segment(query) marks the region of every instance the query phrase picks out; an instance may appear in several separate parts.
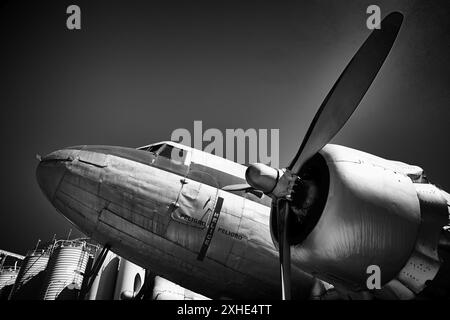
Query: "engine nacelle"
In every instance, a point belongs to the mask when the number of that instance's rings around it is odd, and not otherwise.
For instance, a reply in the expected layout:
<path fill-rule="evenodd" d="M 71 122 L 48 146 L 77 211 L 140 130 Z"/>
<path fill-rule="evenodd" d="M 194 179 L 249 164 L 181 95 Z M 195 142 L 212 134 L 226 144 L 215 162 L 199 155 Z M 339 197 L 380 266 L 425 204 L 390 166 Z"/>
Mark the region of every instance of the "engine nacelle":
<path fill-rule="evenodd" d="M 439 236 L 443 226 L 449 222 L 446 201 L 435 194 L 432 218 L 427 218 L 431 214 L 424 211 L 424 206 L 418 195 L 417 186 L 407 172 L 411 169 L 417 174 L 419 168 L 383 159 L 366 153 L 335 145 L 327 145 L 317 156 L 304 165 L 303 171 L 313 167 L 312 177 L 320 183 L 320 196 L 317 206 L 308 211 L 308 217 L 300 224 L 294 224 L 295 230 L 291 230 L 291 243 L 296 244 L 292 249 L 292 263 L 323 280 L 333 284 L 336 288 L 349 289 L 354 292 L 367 291 L 368 266 L 376 265 L 380 268 L 382 286 L 397 280 L 415 295 L 424 288 L 426 281 L 433 279 L 439 268 L 439 258 L 435 256 L 428 259 L 422 259 L 421 255 L 426 254 L 433 255 L 438 244 Z M 273 238 L 276 233 L 272 231 Z"/>

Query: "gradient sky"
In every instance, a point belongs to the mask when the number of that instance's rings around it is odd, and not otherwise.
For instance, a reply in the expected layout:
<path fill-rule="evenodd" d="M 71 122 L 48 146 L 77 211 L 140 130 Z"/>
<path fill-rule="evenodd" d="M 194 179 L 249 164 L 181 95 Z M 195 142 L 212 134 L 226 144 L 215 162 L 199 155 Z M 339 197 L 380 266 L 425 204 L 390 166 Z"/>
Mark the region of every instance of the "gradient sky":
<path fill-rule="evenodd" d="M 383 17 L 393 10 L 403 12 L 405 19 L 395 44 L 380 72 L 355 113 L 332 142 L 358 149 L 390 159 L 398 160 L 423 167 L 432 181 L 450 190 L 450 179 L 448 133 L 450 121 L 449 66 L 450 7 L 447 0 L 348 1 L 334 0 L 283 2 L 239 1 L 73 1 L 8 1 L 0 7 L 1 137 L 4 142 L 0 162 L 2 170 L 2 211 L 0 215 L 0 249 L 23 253 L 34 246 L 37 239 L 50 240 L 53 236 L 64 237 L 72 226 L 55 210 L 42 194 L 35 179 L 36 154 L 43 155 L 65 146 L 84 144 L 108 144 L 134 147 L 168 139 L 175 128 L 192 129 L 194 120 L 203 120 L 203 128 L 258 128 L 280 128 L 280 165 L 285 166 L 294 155 L 319 105 L 347 63 L 370 33 L 366 26 L 366 7 L 371 4 L 380 5 Z M 82 13 L 82 31 L 69 31 L 66 27 L 66 7 L 71 4 L 80 5 Z"/>

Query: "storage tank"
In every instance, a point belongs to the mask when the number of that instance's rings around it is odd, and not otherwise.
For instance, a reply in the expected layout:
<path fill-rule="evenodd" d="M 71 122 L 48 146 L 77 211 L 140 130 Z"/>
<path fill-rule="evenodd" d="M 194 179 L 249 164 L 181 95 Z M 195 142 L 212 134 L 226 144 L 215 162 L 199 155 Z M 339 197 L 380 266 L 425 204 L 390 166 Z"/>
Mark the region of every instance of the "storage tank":
<path fill-rule="evenodd" d="M 18 274 L 19 270 L 19 268 L 15 269 L 12 267 L 4 267 L 4 268 L 0 270 L 0 290 L 7 286 L 12 285 L 14 284 Z"/>
<path fill-rule="evenodd" d="M 31 300 L 39 298 L 39 291 L 42 285 L 44 277 L 44 273 L 49 260 L 50 253 L 49 249 L 41 249 L 37 250 L 29 251 L 23 261 L 15 282 L 10 294 L 9 299 L 16 300 Z"/>
<path fill-rule="evenodd" d="M 46 274 L 40 297 L 43 300 L 72 300 L 77 298 L 83 282 L 83 278 L 89 258 L 89 256 L 93 254 L 92 249 L 85 241 L 77 239 L 77 240 L 58 240 L 53 247 L 50 259 L 48 263 Z"/>
<path fill-rule="evenodd" d="M 16 280 L 19 270 L 18 268 L 12 267 L 3 267 L 0 271 L 0 300 L 6 300 L 9 295 Z"/>
<path fill-rule="evenodd" d="M 87 300 L 111 300 L 114 298 L 114 294 L 119 265 L 120 261 L 120 257 L 113 253 L 114 252 L 109 251 L 93 283 L 91 288 L 88 293 L 86 297 Z M 100 257 L 96 257 L 97 260 Z"/>
<path fill-rule="evenodd" d="M 23 256 L 3 250 L 0 250 L 0 300 L 7 300 L 10 293 L 17 277 L 21 263 L 25 256 Z"/>
<path fill-rule="evenodd" d="M 126 300 L 133 299 L 138 293 L 142 286 L 145 279 L 145 269 L 136 265 L 125 259 L 121 258 L 119 268 L 116 284 L 115 292 L 114 296 L 114 300 Z"/>

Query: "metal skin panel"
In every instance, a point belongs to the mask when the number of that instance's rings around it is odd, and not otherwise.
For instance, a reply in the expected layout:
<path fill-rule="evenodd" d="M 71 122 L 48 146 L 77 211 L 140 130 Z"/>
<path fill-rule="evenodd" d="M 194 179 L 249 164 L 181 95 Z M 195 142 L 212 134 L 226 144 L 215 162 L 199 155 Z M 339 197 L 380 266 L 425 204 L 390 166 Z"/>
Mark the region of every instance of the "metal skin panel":
<path fill-rule="evenodd" d="M 320 152 L 326 161 L 330 175 L 330 183 L 327 203 L 316 226 L 303 242 L 292 250 L 293 262 L 321 279 L 333 284 L 337 288 L 356 291 L 367 290 L 366 283 L 368 277 L 367 266 L 376 265 L 380 267 L 382 285 L 394 278 L 407 262 L 415 245 L 420 223 L 420 206 L 414 186 L 410 178 L 406 175 L 393 170 L 392 163 L 386 160 L 381 161 L 375 156 L 372 164 L 370 155 L 340 146 L 328 145 Z"/>
<path fill-rule="evenodd" d="M 81 150 L 78 155 L 78 159 L 83 162 L 94 165 L 100 167 L 106 167 L 108 164 L 108 160 L 107 162 L 108 157 L 107 155 L 99 153 L 95 153 Z"/>
<path fill-rule="evenodd" d="M 442 228 L 442 227 L 448 223 L 448 208 L 446 200 L 443 196 L 443 193 L 433 185 L 427 184 L 416 184 L 415 186 L 420 202 L 422 214 L 422 223 L 419 237 L 416 246 L 416 250 L 422 254 L 427 256 L 437 261 L 439 261 L 437 246 Z"/>
<path fill-rule="evenodd" d="M 399 280 L 417 295 L 426 287 L 428 281 L 433 280 L 439 270 L 441 263 L 438 253 L 438 244 L 442 228 L 448 221 L 447 203 L 440 190 L 433 185 L 427 184 L 415 184 L 415 186 L 420 203 L 422 220 L 414 251 L 409 260 L 398 276 Z"/>
<path fill-rule="evenodd" d="M 242 179 L 245 177 L 245 173 L 246 167 L 235 162 L 229 160 L 225 158 L 221 157 L 205 152 L 172 142 L 169 141 L 168 144 L 190 151 L 192 155 L 191 162 L 202 164 L 203 166 L 217 169 L 228 173 L 238 178 Z"/>
<path fill-rule="evenodd" d="M 377 298 L 384 299 L 388 299 L 392 300 L 396 299 L 405 300 L 410 300 L 415 298 L 415 293 L 410 290 L 402 283 L 398 280 L 397 279 L 393 279 L 385 285 L 383 286 L 382 290 L 381 290 L 376 294 Z"/>
<path fill-rule="evenodd" d="M 152 300 L 209 300 L 208 298 L 196 293 L 182 287 L 163 278 L 156 276 L 154 279 L 154 286 L 152 296 Z"/>
<path fill-rule="evenodd" d="M 406 176 L 415 177 L 419 176 L 423 174 L 423 169 L 417 166 L 407 164 L 402 162 L 390 160 L 385 159 L 365 152 L 361 151 L 338 145 L 328 144 L 322 149 L 321 154 L 329 154 L 333 162 L 353 162 L 362 164 L 365 163 L 372 166 L 377 167 L 384 168 L 382 169 L 402 174 Z"/>
<path fill-rule="evenodd" d="M 110 244 L 112 250 L 124 258 L 136 264 L 149 269 L 167 279 L 208 297 L 217 298 L 225 296 L 240 298 L 273 298 L 279 296 L 278 256 L 270 238 L 269 223 L 270 208 L 231 193 L 220 191 L 213 187 L 185 179 L 188 183 L 183 182 L 183 177 L 154 167 L 119 157 L 107 155 L 107 166 L 103 167 L 76 159 L 55 164 L 66 168 L 51 200 L 57 209 L 62 213 L 83 232 L 103 244 Z M 224 199 L 213 237 L 203 260 L 198 259 L 199 252 L 205 237 L 214 207 L 219 196 Z M 293 273 L 294 293 L 297 297 L 307 297 L 314 282 L 312 277 L 295 268 Z M 205 228 L 192 221 L 180 221 L 181 213 L 206 223 Z M 262 272 L 260 265 L 266 266 Z M 201 213 L 196 210 L 202 208 Z"/>

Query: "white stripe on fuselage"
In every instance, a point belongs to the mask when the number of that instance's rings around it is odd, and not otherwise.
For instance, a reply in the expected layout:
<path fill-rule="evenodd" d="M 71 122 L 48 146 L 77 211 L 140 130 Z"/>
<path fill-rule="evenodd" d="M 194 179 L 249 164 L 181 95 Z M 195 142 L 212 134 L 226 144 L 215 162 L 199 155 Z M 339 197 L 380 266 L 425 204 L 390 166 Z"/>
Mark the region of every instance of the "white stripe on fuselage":
<path fill-rule="evenodd" d="M 143 147 L 149 147 L 154 145 L 165 144 L 187 151 L 191 153 L 191 162 L 193 162 L 225 173 L 230 174 L 238 178 L 245 180 L 245 172 L 247 167 L 238 163 L 234 162 L 222 157 L 214 155 L 213 154 L 196 149 L 175 142 L 169 141 L 162 141 Z"/>

